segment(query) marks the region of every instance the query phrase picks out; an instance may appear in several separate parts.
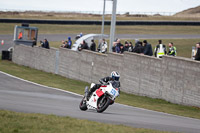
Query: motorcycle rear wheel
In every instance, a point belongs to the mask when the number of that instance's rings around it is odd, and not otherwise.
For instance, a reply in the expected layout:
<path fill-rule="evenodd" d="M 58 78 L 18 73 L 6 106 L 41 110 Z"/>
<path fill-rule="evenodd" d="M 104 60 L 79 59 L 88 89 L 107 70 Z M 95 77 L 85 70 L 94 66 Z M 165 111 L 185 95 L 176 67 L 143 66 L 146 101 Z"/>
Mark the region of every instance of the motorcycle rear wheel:
<path fill-rule="evenodd" d="M 87 110 L 87 106 L 85 100 L 85 99 L 84 97 L 80 103 L 79 107 L 82 111 L 86 111 Z"/>
<path fill-rule="evenodd" d="M 101 113 L 106 110 L 109 105 L 110 105 L 111 101 L 111 99 L 105 96 L 101 97 L 98 101 L 97 106 L 97 112 L 100 113 Z"/>

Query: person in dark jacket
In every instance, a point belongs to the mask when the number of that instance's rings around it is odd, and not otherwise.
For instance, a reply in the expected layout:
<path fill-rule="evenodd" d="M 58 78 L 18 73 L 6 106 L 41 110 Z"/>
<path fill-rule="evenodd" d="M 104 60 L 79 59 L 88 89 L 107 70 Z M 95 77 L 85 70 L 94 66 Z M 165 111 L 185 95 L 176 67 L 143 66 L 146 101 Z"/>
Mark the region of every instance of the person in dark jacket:
<path fill-rule="evenodd" d="M 129 49 L 129 45 L 128 41 L 125 41 L 124 51 L 128 51 Z"/>
<path fill-rule="evenodd" d="M 92 44 L 91 43 L 90 50 L 92 51 L 96 51 L 96 45 L 94 41 L 95 40 L 91 40 Z"/>
<path fill-rule="evenodd" d="M 83 49 L 88 49 L 88 45 L 85 41 L 84 39 L 83 41 L 79 46 L 78 50 L 81 51 Z"/>
<path fill-rule="evenodd" d="M 125 49 L 122 43 L 120 46 L 120 52 L 118 53 L 123 54 L 125 50 Z"/>
<path fill-rule="evenodd" d="M 43 48 L 50 49 L 49 45 L 49 41 L 48 43 L 47 39 L 44 39 L 44 41 L 42 45 Z"/>
<path fill-rule="evenodd" d="M 142 47 L 142 42 L 138 41 L 135 45 L 135 49 L 134 47 L 133 52 L 138 53 L 138 54 L 143 53 L 144 49 L 143 45 Z"/>
<path fill-rule="evenodd" d="M 147 41 L 148 40 L 144 40 L 143 42 L 144 46 L 144 52 L 143 50 L 144 55 L 152 56 L 153 54 L 151 43 L 150 45 Z"/>
<path fill-rule="evenodd" d="M 196 44 L 197 52 L 195 56 L 195 60 L 200 61 L 200 43 L 198 43 Z"/>

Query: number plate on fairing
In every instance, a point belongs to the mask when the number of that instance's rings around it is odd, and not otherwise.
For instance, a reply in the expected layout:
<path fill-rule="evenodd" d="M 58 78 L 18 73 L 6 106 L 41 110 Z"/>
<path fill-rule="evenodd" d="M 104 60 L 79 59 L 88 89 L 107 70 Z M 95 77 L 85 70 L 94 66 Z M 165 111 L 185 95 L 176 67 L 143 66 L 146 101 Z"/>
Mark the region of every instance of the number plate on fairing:
<path fill-rule="evenodd" d="M 116 95 L 116 90 L 114 89 L 112 89 L 110 93 L 114 96 Z"/>

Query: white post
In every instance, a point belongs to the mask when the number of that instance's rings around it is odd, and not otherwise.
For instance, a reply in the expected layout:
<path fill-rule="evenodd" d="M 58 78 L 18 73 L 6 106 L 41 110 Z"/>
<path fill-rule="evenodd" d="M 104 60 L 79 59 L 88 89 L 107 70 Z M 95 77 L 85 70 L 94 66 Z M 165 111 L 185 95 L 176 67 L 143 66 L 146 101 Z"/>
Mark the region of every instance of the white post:
<path fill-rule="evenodd" d="M 110 32 L 110 39 L 109 48 L 109 52 L 112 52 L 112 48 L 115 36 L 115 32 L 116 18 L 116 14 L 117 0 L 113 0 L 113 4 L 112 15 L 111 23 Z"/>
<path fill-rule="evenodd" d="M 103 38 L 104 31 L 104 27 L 105 15 L 105 10 L 106 0 L 104 0 L 103 10 L 102 21 L 102 30 L 101 28 L 102 40 Z"/>

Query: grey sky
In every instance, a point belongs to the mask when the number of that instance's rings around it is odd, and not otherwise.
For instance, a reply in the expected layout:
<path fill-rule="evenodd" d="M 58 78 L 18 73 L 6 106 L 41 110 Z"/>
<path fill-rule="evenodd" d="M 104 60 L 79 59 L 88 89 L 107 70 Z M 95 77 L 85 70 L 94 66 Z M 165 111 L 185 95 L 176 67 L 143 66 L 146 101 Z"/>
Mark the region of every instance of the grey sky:
<path fill-rule="evenodd" d="M 20 0 L 20 2 L 16 0 L 0 0 L 0 10 L 6 9 L 9 10 L 30 10 L 59 11 L 102 11 L 103 5 L 103 0 Z M 200 0 L 118 0 L 117 9 L 117 11 L 128 12 L 177 12 L 193 7 L 199 6 L 200 4 Z M 111 1 L 107 1 L 106 11 L 111 11 L 112 7 L 112 3 Z"/>

